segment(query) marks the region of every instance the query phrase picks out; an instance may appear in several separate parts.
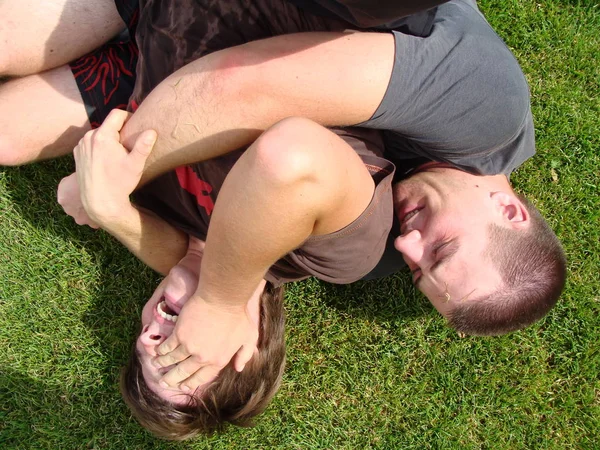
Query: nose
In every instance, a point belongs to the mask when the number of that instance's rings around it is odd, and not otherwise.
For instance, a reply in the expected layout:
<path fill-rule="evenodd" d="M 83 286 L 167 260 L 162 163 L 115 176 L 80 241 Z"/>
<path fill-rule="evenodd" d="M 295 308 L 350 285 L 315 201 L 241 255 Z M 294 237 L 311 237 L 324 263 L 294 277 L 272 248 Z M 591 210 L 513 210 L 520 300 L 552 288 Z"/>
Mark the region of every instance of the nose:
<path fill-rule="evenodd" d="M 155 347 L 159 345 L 166 339 L 166 335 L 161 332 L 160 328 L 157 323 L 154 322 L 149 325 L 144 326 L 141 333 L 140 338 L 141 343 L 145 346 L 148 352 L 151 353 L 155 351 Z"/>
<path fill-rule="evenodd" d="M 411 230 L 411 231 L 395 239 L 395 248 L 402 253 L 404 258 L 412 271 L 415 265 L 419 265 L 424 253 L 424 248 L 421 233 L 417 230 Z"/>

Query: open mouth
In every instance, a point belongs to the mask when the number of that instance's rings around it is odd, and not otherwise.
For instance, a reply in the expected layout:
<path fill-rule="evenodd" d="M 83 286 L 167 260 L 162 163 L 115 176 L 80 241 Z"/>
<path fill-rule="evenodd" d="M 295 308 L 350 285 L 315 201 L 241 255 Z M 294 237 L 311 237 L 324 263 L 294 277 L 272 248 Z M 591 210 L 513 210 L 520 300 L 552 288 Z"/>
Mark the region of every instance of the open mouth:
<path fill-rule="evenodd" d="M 178 314 L 170 308 L 164 299 L 162 301 L 157 304 L 157 311 L 160 316 L 166 320 L 171 322 L 176 323 L 178 318 Z"/>

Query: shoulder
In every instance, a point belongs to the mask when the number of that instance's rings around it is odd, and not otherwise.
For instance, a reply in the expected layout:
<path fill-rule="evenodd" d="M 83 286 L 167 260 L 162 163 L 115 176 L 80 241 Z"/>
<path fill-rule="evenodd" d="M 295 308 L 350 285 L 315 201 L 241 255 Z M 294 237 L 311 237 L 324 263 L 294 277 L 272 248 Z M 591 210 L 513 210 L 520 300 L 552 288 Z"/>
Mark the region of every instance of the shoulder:
<path fill-rule="evenodd" d="M 530 107 L 530 96 L 527 81 L 515 57 L 499 36 L 493 31 L 472 1 L 458 0 L 439 6 L 432 34 L 425 39 L 396 33 L 396 64 L 385 97 L 372 119 L 361 125 L 386 130 L 386 150 L 394 160 L 403 159 L 399 152 L 448 162 L 467 170 L 479 173 L 508 173 L 534 153 L 534 133 Z"/>

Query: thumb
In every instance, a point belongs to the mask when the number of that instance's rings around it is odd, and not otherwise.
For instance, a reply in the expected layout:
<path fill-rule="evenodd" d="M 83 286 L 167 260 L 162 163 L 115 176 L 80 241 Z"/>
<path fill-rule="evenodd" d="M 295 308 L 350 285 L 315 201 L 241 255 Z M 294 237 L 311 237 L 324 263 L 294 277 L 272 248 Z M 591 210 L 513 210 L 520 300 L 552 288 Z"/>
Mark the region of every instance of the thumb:
<path fill-rule="evenodd" d="M 132 150 L 131 151 L 128 158 L 130 164 L 134 167 L 140 170 L 143 169 L 145 162 L 152 150 L 157 139 L 157 133 L 153 130 L 147 130 L 140 134 L 137 139 Z"/>

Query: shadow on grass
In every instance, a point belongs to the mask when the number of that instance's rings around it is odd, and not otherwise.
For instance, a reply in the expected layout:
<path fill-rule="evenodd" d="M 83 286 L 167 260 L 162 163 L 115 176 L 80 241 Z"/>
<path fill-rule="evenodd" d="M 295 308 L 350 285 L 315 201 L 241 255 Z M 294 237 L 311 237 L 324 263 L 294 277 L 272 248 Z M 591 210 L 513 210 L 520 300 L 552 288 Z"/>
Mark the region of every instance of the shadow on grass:
<path fill-rule="evenodd" d="M 21 374 L 3 369 L 0 378 L 0 448 L 15 448 L 28 442 L 35 448 L 55 448 L 56 442 L 64 442 L 67 448 L 126 448 L 133 442 L 139 448 L 157 448 L 161 441 L 155 440 L 132 419 L 118 391 L 118 380 L 121 366 L 126 362 L 133 342 L 139 330 L 139 319 L 143 305 L 158 284 L 160 277 L 144 265 L 107 234 L 76 225 L 63 211 L 56 201 L 56 187 L 61 179 L 72 172 L 74 165 L 71 157 L 18 168 L 3 169 L 6 191 L 17 214 L 43 236 L 56 236 L 92 257 L 91 266 L 94 272 L 90 289 L 91 304 L 82 314 L 81 321 L 93 339 L 93 346 L 86 354 L 94 359 L 89 367 L 81 360 L 82 370 L 93 369 L 98 382 L 93 386 L 83 386 L 75 380 L 65 380 L 65 384 L 49 385 Z M 60 268 L 58 273 L 64 273 L 68 283 L 76 284 L 79 280 L 69 280 L 69 268 Z M 61 349 L 65 353 L 58 358 L 69 358 L 68 350 Z M 81 274 L 80 267 L 72 271 Z M 82 379 L 90 376 L 86 373 Z"/>
<path fill-rule="evenodd" d="M 190 448 L 190 443 L 177 444 L 160 441 L 141 429 L 125 410 L 119 395 L 115 375 L 104 377 L 99 384 L 92 386 L 70 386 L 49 384 L 17 372 L 3 370 L 0 380 L 0 447 L 4 449 L 29 448 L 163 448 Z"/>
<path fill-rule="evenodd" d="M 407 270 L 394 275 L 375 280 L 356 282 L 350 285 L 337 285 L 325 283 L 321 283 L 324 294 L 323 299 L 325 303 L 334 308 L 348 313 L 356 317 L 385 322 L 408 322 L 430 311 L 431 307 L 427 299 L 420 294 L 412 285 L 409 272 Z"/>

